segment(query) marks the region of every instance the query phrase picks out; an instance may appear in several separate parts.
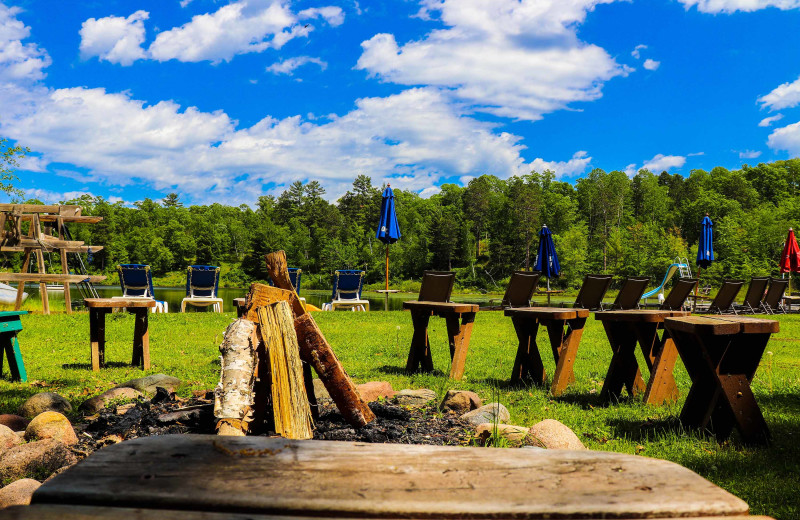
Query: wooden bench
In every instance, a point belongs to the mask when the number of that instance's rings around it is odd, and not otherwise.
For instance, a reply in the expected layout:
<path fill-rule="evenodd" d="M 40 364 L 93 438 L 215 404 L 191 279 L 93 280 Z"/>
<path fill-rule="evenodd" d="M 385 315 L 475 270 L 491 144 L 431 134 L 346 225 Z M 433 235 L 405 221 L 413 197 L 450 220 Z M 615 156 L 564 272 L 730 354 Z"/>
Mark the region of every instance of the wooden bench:
<path fill-rule="evenodd" d="M 126 308 L 135 315 L 132 362 L 132 366 L 139 366 L 144 370 L 150 369 L 150 360 L 148 322 L 149 309 L 156 306 L 155 300 L 136 298 L 98 298 L 84 300 L 90 313 L 90 342 L 92 371 L 98 371 L 105 363 L 105 315 L 116 309 Z"/>
<path fill-rule="evenodd" d="M 738 429 L 744 443 L 765 444 L 769 442 L 769 430 L 750 387 L 752 381 L 771 334 L 779 331 L 779 321 L 737 316 L 711 317 L 692 316 L 680 318 L 667 318 L 664 325 L 676 342 L 677 349 L 693 383 L 680 416 L 681 421 L 684 427 L 710 429 L 720 441 L 728 438 L 734 427 Z"/>
<path fill-rule="evenodd" d="M 195 435 L 164 435 L 135 439 L 104 448 L 42 485 L 33 495 L 31 506 L 6 510 L 4 518 L 51 520 L 116 518 L 159 519 L 163 518 L 238 519 L 364 518 L 369 519 L 424 518 L 450 519 L 473 518 L 513 519 L 686 518 L 747 518 L 748 504 L 678 464 L 644 457 L 596 451 L 534 450 L 353 443 L 328 441 L 293 441 L 280 438 Z"/>
<path fill-rule="evenodd" d="M 644 403 L 656 405 L 676 401 L 679 395 L 673 374 L 673 371 L 678 355 L 674 342 L 666 330 L 659 338 L 659 331 L 664 329 L 664 319 L 672 317 L 687 316 L 691 313 L 685 311 L 632 309 L 625 310 L 596 312 L 595 318 L 602 323 L 613 352 L 613 354 L 600 396 L 606 400 L 611 400 L 619 397 L 624 386 L 628 391 L 629 395 L 634 396 L 644 393 Z M 635 354 L 637 342 L 640 346 L 650 377 L 646 387 L 643 380 Z"/>
<path fill-rule="evenodd" d="M 475 316 L 479 309 L 477 304 L 420 301 L 404 301 L 403 308 L 411 311 L 413 327 L 413 334 L 406 369 L 410 373 L 420 369 L 426 372 L 433 372 L 433 363 L 427 331 L 430 317 L 436 316 L 445 318 L 450 351 L 451 363 L 450 378 L 460 380 L 463 376 L 468 348 Z"/>
<path fill-rule="evenodd" d="M 28 311 L 5 311 L 0 313 L 0 377 L 2 376 L 3 370 L 3 361 L 4 355 L 8 360 L 9 370 L 12 380 L 23 382 L 27 382 L 27 376 L 22 355 L 17 338 L 17 333 L 22 330 L 22 326 L 20 316 L 28 314 Z"/>
<path fill-rule="evenodd" d="M 574 379 L 573 367 L 586 320 L 590 313 L 588 309 L 570 308 L 526 307 L 505 310 L 505 316 L 511 317 L 519 342 L 511 378 L 512 383 L 529 381 L 538 384 L 543 384 L 546 379 L 546 374 L 536 340 L 539 325 L 543 325 L 547 330 L 556 366 L 551 387 L 551 394 L 558 397 Z"/>

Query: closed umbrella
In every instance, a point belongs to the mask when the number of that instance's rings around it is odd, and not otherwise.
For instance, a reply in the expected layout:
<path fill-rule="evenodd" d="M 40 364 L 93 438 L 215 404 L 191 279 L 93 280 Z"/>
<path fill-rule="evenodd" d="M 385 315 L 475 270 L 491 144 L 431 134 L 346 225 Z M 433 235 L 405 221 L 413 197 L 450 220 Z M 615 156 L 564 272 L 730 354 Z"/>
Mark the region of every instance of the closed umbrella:
<path fill-rule="evenodd" d="M 389 184 L 387 186 L 382 195 L 380 215 L 380 220 L 376 234 L 376 238 L 386 244 L 385 266 L 386 282 L 386 291 L 389 291 L 389 245 L 400 239 L 401 235 L 397 221 L 394 194 Z"/>
<path fill-rule="evenodd" d="M 550 289 L 549 282 L 551 277 L 556 277 L 560 276 L 560 266 L 551 233 L 547 226 L 543 225 L 542 229 L 539 234 L 539 244 L 534 269 L 541 272 L 543 276 L 547 277 L 548 303 L 550 303 Z"/>
<path fill-rule="evenodd" d="M 780 261 L 780 269 L 781 273 L 800 272 L 800 249 L 792 228 L 790 228 L 788 234 Z M 791 295 L 791 274 L 789 277 L 789 295 Z"/>
<path fill-rule="evenodd" d="M 713 223 L 707 213 L 701 224 L 701 232 L 698 245 L 697 259 L 696 262 L 698 266 L 698 282 L 695 291 L 695 305 L 696 303 L 700 275 L 702 268 L 708 268 L 714 260 L 713 241 Z"/>

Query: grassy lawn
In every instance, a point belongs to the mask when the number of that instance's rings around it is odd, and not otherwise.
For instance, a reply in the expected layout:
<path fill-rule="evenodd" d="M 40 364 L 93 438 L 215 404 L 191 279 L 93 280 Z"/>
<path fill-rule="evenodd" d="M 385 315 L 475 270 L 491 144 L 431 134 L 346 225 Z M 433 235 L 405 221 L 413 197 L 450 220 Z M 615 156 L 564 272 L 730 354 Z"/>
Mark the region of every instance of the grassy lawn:
<path fill-rule="evenodd" d="M 628 398 L 607 407 L 598 399 L 611 354 L 602 326 L 591 318 L 586 327 L 575 367 L 576 382 L 564 396 L 554 400 L 543 387 L 512 388 L 507 385 L 517 347 L 511 321 L 498 312 L 478 313 L 462 382 L 448 380 L 449 362 L 444 320 L 432 319 L 429 329 L 436 373 L 429 375 L 403 373 L 412 331 L 410 316 L 404 312 L 338 313 L 315 313 L 317 321 L 351 376 L 358 382 L 386 379 L 395 389 L 428 387 L 441 395 L 450 388 L 474 390 L 487 402 L 497 399 L 510 409 L 512 424 L 528 426 L 545 418 L 556 418 L 572 428 L 589 448 L 642 455 L 675 461 L 691 469 L 747 501 L 754 514 L 767 514 L 779 519 L 800 518 L 796 486 L 800 468 L 800 315 L 780 316 L 781 332 L 773 336 L 752 387 L 773 435 L 773 445 L 766 448 L 740 447 L 734 439 L 721 445 L 697 432 L 683 432 L 676 419 L 684 400 L 664 408 L 647 406 Z M 20 340 L 30 381 L 26 384 L 10 383 L 6 375 L 0 382 L 0 413 L 14 413 L 21 402 L 38 391 L 56 391 L 71 400 L 76 408 L 83 400 L 128 379 L 142 376 L 142 371 L 130 367 L 133 316 L 121 313 L 108 316 L 106 358 L 110 366 L 96 374 L 89 369 L 88 313 L 25 316 Z M 213 388 L 218 379 L 218 348 L 224 330 L 234 315 L 203 313 L 150 315 L 152 373 L 162 372 L 181 378 L 185 383 L 178 392 L 187 396 L 191 390 Z M 683 396 L 689 389 L 689 378 L 679 361 L 675 375 Z M 548 375 L 553 373 L 554 364 L 548 347 L 542 350 Z"/>

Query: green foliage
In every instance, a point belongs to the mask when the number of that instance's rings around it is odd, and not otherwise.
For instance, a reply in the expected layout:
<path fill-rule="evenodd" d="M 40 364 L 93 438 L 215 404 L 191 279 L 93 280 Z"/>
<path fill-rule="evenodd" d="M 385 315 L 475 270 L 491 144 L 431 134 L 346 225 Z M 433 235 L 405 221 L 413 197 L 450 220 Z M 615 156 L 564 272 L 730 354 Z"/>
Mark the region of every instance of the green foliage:
<path fill-rule="evenodd" d="M 22 196 L 23 192 L 14 186 L 14 181 L 20 180 L 15 174 L 16 169 L 19 165 L 18 161 L 26 156 L 30 151 L 28 148 L 17 145 L 13 146 L 9 144 L 9 140 L 5 138 L 0 138 L 0 191 L 10 195 Z"/>

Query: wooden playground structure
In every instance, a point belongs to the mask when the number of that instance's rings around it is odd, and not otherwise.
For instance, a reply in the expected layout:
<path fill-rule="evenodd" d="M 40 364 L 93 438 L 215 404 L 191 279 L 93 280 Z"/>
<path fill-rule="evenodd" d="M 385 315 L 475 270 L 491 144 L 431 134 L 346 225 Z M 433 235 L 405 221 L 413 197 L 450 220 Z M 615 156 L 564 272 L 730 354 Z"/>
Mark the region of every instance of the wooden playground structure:
<path fill-rule="evenodd" d="M 0 253 L 24 252 L 23 264 L 20 272 L 0 272 L 0 282 L 18 282 L 15 310 L 20 310 L 22 304 L 25 282 L 39 283 L 43 314 L 50 314 L 50 308 L 47 287 L 48 283 L 63 283 L 66 310 L 68 314 L 72 312 L 71 303 L 70 284 L 89 284 L 105 280 L 105 276 L 89 276 L 85 273 L 71 274 L 67 255 L 101 251 L 102 246 L 88 246 L 82 241 L 73 240 L 65 224 L 72 223 L 92 224 L 102 221 L 102 216 L 81 216 L 81 206 L 70 205 L 0 204 Z M 56 252 L 60 259 L 62 273 L 47 273 L 44 252 Z M 29 272 L 32 257 L 35 257 L 37 272 Z M 78 261 L 81 271 L 85 271 L 79 256 Z M 28 223 L 27 232 L 23 231 L 23 223 Z"/>

